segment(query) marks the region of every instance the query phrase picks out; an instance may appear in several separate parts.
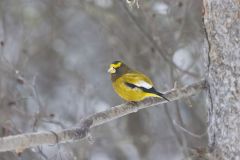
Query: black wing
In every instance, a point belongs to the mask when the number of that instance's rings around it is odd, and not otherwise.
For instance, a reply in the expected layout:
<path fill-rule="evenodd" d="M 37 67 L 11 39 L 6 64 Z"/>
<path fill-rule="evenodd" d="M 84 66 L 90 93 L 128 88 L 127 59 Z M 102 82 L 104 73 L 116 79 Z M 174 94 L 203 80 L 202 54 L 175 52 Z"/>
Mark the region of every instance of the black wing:
<path fill-rule="evenodd" d="M 145 92 L 150 93 L 156 94 L 157 95 L 163 98 L 168 101 L 170 101 L 164 96 L 165 95 L 157 91 L 156 90 L 154 87 L 149 88 L 149 89 L 142 87 L 136 86 L 136 85 L 131 83 L 125 82 L 125 85 L 133 89 L 136 88 L 138 88 Z"/>

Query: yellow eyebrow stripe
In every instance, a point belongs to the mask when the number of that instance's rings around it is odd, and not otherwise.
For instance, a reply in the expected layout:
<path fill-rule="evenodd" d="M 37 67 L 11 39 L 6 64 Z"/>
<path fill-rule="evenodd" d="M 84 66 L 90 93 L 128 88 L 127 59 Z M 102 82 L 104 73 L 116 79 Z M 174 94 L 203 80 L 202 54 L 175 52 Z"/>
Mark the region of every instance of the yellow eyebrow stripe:
<path fill-rule="evenodd" d="M 120 62 L 116 64 L 111 64 L 111 67 L 116 68 L 118 68 L 123 64 Z"/>

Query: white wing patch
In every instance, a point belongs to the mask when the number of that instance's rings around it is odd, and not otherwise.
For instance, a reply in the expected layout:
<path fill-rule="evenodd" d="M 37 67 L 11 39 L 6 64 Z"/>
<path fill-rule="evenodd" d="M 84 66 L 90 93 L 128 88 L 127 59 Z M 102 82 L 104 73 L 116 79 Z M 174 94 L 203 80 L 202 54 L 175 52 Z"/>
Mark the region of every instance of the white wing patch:
<path fill-rule="evenodd" d="M 148 89 L 152 88 L 153 86 L 145 81 L 141 81 L 143 80 L 139 81 L 133 85 L 139 86 L 137 87 L 142 87 Z"/>

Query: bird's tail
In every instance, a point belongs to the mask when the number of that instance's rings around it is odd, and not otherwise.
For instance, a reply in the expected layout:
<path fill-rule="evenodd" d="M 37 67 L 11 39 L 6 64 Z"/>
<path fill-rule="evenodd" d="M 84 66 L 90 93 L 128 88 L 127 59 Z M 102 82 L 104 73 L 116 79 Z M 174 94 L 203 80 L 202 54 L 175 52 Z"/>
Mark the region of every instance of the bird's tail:
<path fill-rule="evenodd" d="M 166 98 L 165 95 L 157 91 L 156 90 L 156 89 L 152 87 L 153 88 L 149 89 L 149 93 L 150 92 L 168 101 L 170 100 Z"/>
<path fill-rule="evenodd" d="M 170 100 L 166 98 L 165 95 L 159 92 L 155 91 L 155 94 L 168 101 Z"/>
<path fill-rule="evenodd" d="M 149 89 L 144 88 L 142 87 L 141 89 L 146 92 L 151 94 L 152 95 L 156 95 L 156 97 L 160 97 L 168 101 L 170 100 L 166 98 L 165 95 L 157 91 L 155 91 L 157 90 L 153 87 Z"/>

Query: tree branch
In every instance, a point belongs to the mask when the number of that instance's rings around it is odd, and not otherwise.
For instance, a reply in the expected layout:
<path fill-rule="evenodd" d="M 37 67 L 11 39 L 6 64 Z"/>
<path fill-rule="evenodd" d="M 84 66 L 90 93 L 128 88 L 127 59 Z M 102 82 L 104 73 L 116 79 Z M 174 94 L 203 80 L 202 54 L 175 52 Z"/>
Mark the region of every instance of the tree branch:
<path fill-rule="evenodd" d="M 82 120 L 80 124 L 77 128 L 73 128 L 59 131 L 55 132 L 51 131 L 32 133 L 28 133 L 0 138 L 0 152 L 15 150 L 15 151 L 20 152 L 27 148 L 41 145 L 46 144 L 51 144 L 64 143 L 72 141 L 80 140 L 81 139 L 86 138 L 89 133 L 89 129 L 100 125 L 121 117 L 145 108 L 167 102 L 163 99 L 157 98 L 149 98 L 140 102 L 132 103 L 127 103 L 116 106 L 102 112 L 96 113 Z M 175 88 L 165 93 L 167 98 L 171 101 L 177 100 L 183 98 L 185 98 L 197 94 L 201 91 L 206 88 L 206 83 L 204 79 L 200 81 L 195 83 L 184 87 L 180 89 Z"/>

